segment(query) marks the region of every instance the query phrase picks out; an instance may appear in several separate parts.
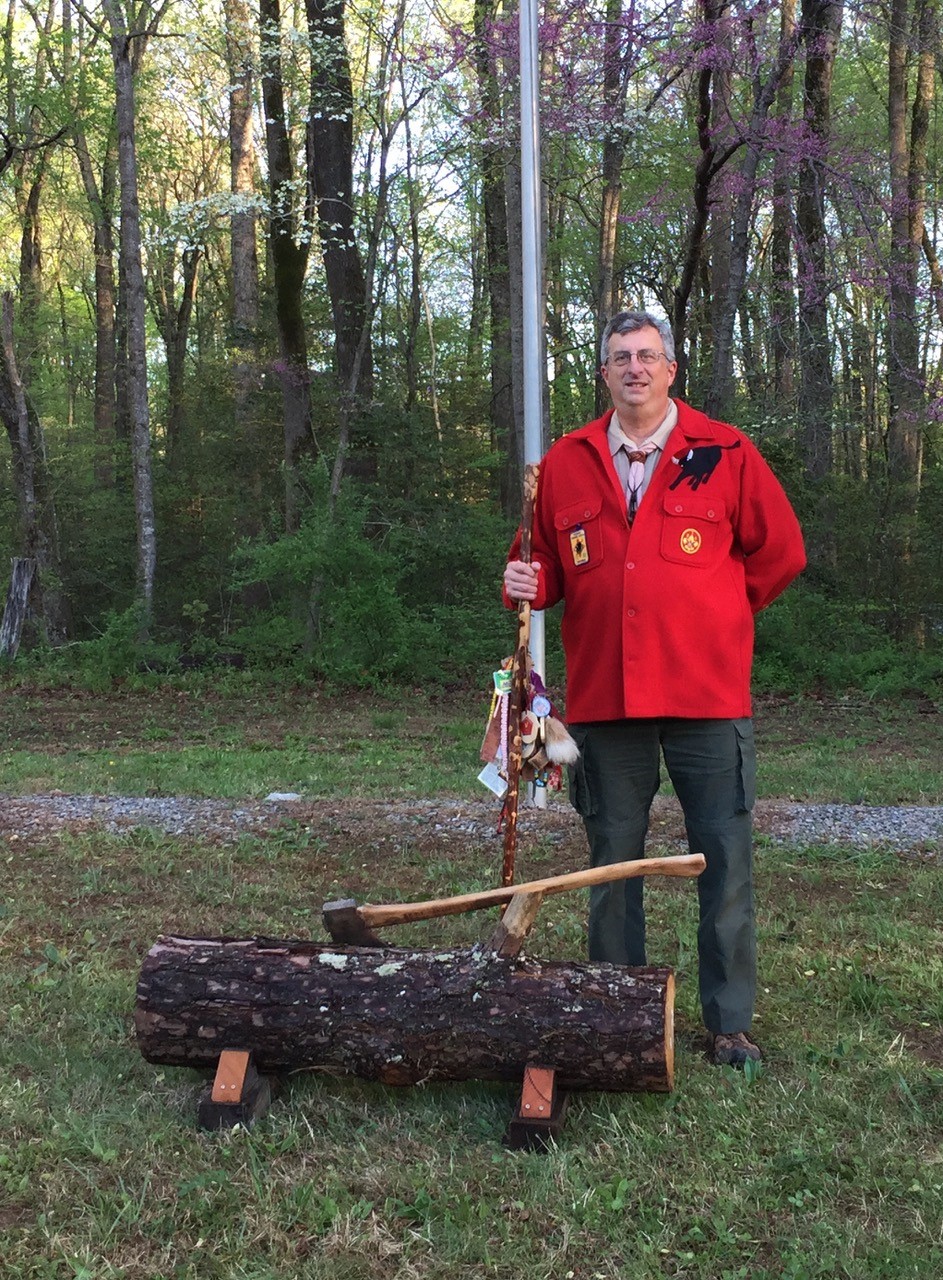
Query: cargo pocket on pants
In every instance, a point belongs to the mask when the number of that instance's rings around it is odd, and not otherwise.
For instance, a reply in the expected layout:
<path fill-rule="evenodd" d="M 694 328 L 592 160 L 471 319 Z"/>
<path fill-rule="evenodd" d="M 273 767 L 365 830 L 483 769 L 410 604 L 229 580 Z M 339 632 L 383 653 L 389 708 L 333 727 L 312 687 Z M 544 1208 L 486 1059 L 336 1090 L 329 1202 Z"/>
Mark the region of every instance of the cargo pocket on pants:
<path fill-rule="evenodd" d="M 756 796 L 756 755 L 753 724 L 751 717 L 733 720 L 736 737 L 739 759 L 738 812 L 749 812 L 754 808 Z"/>
<path fill-rule="evenodd" d="M 586 731 L 581 725 L 571 725 L 567 728 L 580 750 L 580 755 L 576 763 L 567 767 L 569 800 L 572 806 L 579 815 L 584 818 L 592 817 L 596 811 L 596 806 L 586 769 Z"/>

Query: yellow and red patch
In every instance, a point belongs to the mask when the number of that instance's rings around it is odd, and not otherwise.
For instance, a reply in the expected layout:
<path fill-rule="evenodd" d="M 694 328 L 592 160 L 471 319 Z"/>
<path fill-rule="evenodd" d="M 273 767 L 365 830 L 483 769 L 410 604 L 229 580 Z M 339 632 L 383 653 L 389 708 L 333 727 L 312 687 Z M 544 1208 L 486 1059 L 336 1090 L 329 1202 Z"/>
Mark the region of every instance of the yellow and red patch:
<path fill-rule="evenodd" d="M 702 538 L 700 533 L 697 529 L 691 528 L 687 528 L 682 533 L 680 537 L 680 544 L 681 550 L 687 554 L 692 555 L 696 554 L 700 550 L 702 543 Z"/>

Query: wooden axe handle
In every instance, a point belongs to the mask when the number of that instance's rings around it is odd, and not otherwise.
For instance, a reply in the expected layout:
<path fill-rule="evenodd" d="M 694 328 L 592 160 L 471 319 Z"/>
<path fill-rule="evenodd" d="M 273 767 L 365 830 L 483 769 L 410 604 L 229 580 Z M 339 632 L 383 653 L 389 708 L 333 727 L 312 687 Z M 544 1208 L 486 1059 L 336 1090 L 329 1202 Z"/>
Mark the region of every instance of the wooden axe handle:
<path fill-rule="evenodd" d="M 429 919 L 476 910 L 507 902 L 517 893 L 537 893 L 548 894 L 637 876 L 654 874 L 679 877 L 694 877 L 704 870 L 706 862 L 703 854 L 692 854 L 654 859 L 644 859 L 605 865 L 516 885 L 446 898 L 406 904 L 364 905 L 357 908 L 357 916 L 370 928 Z"/>

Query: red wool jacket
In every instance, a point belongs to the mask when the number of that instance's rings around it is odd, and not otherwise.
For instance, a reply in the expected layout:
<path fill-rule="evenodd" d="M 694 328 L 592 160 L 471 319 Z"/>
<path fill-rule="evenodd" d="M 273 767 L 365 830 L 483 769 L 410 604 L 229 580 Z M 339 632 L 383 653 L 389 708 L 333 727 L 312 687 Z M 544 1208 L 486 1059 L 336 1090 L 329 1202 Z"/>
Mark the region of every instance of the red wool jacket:
<path fill-rule="evenodd" d="M 566 715 L 570 722 L 641 717 L 736 718 L 751 715 L 750 684 L 754 636 L 753 615 L 778 596 L 806 564 L 801 528 L 782 487 L 752 442 L 741 432 L 677 401 L 678 421 L 657 464 L 630 531 L 625 498 L 606 440 L 611 412 L 562 438 L 550 448 L 541 465 L 533 530 L 532 559 L 541 565 L 536 610 L 564 601 L 562 634 L 567 664 Z M 508 558 L 519 559 L 520 533 Z"/>

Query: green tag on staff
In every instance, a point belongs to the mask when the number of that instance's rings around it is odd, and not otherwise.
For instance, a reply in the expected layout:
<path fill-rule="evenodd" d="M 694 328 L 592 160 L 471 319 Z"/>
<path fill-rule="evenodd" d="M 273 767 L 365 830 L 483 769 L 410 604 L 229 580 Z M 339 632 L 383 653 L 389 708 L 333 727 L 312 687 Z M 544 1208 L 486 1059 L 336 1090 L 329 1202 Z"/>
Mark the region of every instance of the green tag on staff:
<path fill-rule="evenodd" d="M 510 694 L 512 687 L 512 675 L 510 670 L 501 669 L 493 673 L 494 686 L 497 694 Z"/>

